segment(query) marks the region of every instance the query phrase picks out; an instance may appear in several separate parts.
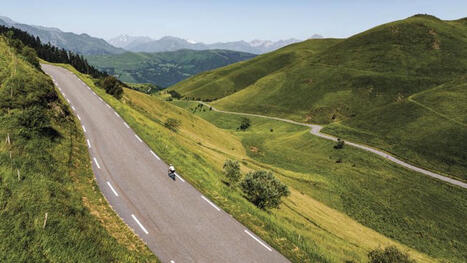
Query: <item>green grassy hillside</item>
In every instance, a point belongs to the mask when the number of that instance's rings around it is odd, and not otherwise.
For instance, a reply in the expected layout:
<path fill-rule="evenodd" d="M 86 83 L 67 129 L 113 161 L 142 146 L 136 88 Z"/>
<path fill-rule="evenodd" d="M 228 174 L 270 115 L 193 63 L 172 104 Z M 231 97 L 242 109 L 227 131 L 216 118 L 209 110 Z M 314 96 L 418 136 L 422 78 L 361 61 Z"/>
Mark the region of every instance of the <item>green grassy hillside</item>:
<path fill-rule="evenodd" d="M 142 242 L 120 219 L 108 205 L 98 190 L 94 181 L 84 136 L 68 108 L 57 94 L 49 77 L 30 64 L 7 45 L 8 41 L 4 37 L 0 37 L 0 222 L 0 262 L 157 262 L 156 258 Z"/>
<path fill-rule="evenodd" d="M 389 225 L 382 220 L 375 220 L 381 227 L 385 226 L 398 237 L 405 236 L 414 237 L 419 229 L 429 229 L 428 237 L 436 236 L 441 222 L 449 222 L 446 234 L 439 235 L 454 241 L 455 247 L 464 244 L 463 237 L 457 237 L 456 231 L 463 228 L 463 221 L 456 222 L 457 214 L 464 215 L 463 200 L 453 200 L 460 189 L 449 186 L 445 189 L 438 189 L 436 181 L 430 180 L 426 182 L 424 177 L 405 171 L 399 174 L 402 169 L 394 166 L 367 153 L 350 148 L 345 151 L 351 155 L 347 161 L 354 162 L 360 169 L 349 170 L 349 165 L 345 164 L 342 169 L 332 180 L 327 179 L 339 165 L 334 162 L 340 153 L 333 153 L 331 142 L 312 137 L 315 152 L 309 155 L 311 162 L 320 162 L 324 172 L 316 170 L 310 175 L 294 169 L 283 168 L 258 159 L 252 155 L 250 145 L 245 143 L 241 133 L 232 132 L 239 126 L 238 118 L 212 112 L 204 106 L 203 114 L 210 114 L 215 125 L 210 123 L 191 113 L 160 100 L 155 96 L 151 96 L 132 90 L 126 89 L 122 100 L 117 100 L 94 86 L 94 80 L 68 67 L 110 104 L 162 159 L 176 165 L 181 175 L 203 193 L 285 255 L 293 262 L 344 262 L 349 259 L 358 262 L 365 262 L 369 251 L 378 247 L 383 247 L 393 244 L 406 251 L 419 262 L 437 262 L 434 258 L 413 249 L 414 245 L 404 245 L 373 230 L 351 218 L 341 209 L 342 203 L 338 186 L 339 178 L 345 177 L 341 184 L 350 181 L 362 171 L 372 171 L 373 167 L 379 167 L 378 172 L 367 174 L 368 184 L 374 177 L 384 181 L 396 178 L 390 182 L 396 190 L 408 185 L 404 178 L 428 185 L 428 191 L 434 200 L 450 200 L 457 205 L 443 208 L 442 218 L 430 221 L 428 216 L 431 210 L 423 213 L 421 223 L 416 226 L 412 222 L 407 228 L 415 228 L 404 234 L 404 224 L 393 226 Z M 288 184 L 291 194 L 280 208 L 266 211 L 257 208 L 246 200 L 240 192 L 227 187 L 222 171 L 222 165 L 227 158 L 239 160 L 244 173 L 251 170 L 265 169 L 270 170 L 284 182 Z M 308 134 L 307 128 L 276 121 L 254 119 L 251 132 L 243 133 L 247 136 L 262 138 L 271 136 L 270 128 L 274 130 L 273 136 L 279 140 L 291 137 L 298 133 L 302 135 Z M 448 248 L 447 252 L 437 252 L 439 241 L 432 244 L 416 238 L 418 246 L 437 257 L 452 260 L 463 257 L 462 249 Z M 176 133 L 163 126 L 167 118 L 174 118 L 180 121 L 180 127 Z M 366 205 L 352 195 L 353 202 L 345 202 L 356 211 Z M 376 208 L 380 203 L 384 203 L 386 208 L 392 205 L 385 200 L 385 195 L 378 195 L 378 201 L 372 202 L 373 198 L 367 198 Z M 395 218 L 401 219 L 408 216 L 409 207 L 396 207 L 401 213 L 394 213 Z M 385 213 L 390 214 L 393 210 L 379 209 L 377 214 L 383 219 Z M 412 203 L 416 207 L 418 196 L 413 196 L 403 204 Z M 430 199 L 422 199 L 422 208 L 430 204 Z M 324 205 L 329 201 L 335 202 L 337 209 Z M 188 102 L 183 101 L 181 106 L 193 107 Z M 392 199 L 396 203 L 406 195 Z M 378 187 L 370 191 L 379 194 Z M 294 162 L 300 159 L 297 153 L 294 158 Z M 393 192 L 392 187 L 386 194 Z M 298 143 L 307 143 L 300 139 Z M 216 126 L 227 127 L 222 129 Z"/>
<path fill-rule="evenodd" d="M 466 189 L 441 184 L 435 180 L 400 167 L 369 153 L 349 147 L 337 151 L 333 147 L 334 143 L 311 135 L 308 128 L 269 119 L 251 117 L 251 127 L 245 131 L 238 131 L 242 116 L 210 111 L 207 107 L 199 108 L 198 103 L 183 101 L 172 101 L 177 105 L 184 108 L 239 137 L 249 157 L 265 165 L 270 165 L 284 182 L 306 196 L 313 198 L 334 209 L 341 211 L 366 226 L 416 249 L 439 259 L 444 258 L 454 262 L 466 260 L 467 256 L 463 251 L 467 244 L 467 240 L 463 237 L 465 218 L 467 208 L 464 204 L 467 197 Z M 304 212 L 305 208 L 296 204 L 292 207 L 300 214 L 312 217 Z M 319 225 L 323 222 L 311 221 Z M 366 243 L 360 239 L 360 244 Z"/>
<path fill-rule="evenodd" d="M 152 83 L 162 87 L 167 87 L 200 72 L 217 68 L 254 57 L 255 55 L 241 52 L 225 50 L 205 50 L 201 51 L 189 50 L 178 50 L 180 51 L 153 53 L 136 53 L 128 52 L 121 54 L 110 55 L 90 56 L 87 57 L 88 61 L 93 65 L 111 74 L 116 75 L 123 81 L 141 83 Z"/>
<path fill-rule="evenodd" d="M 463 86 L 450 90 L 451 97 L 445 99 L 445 103 L 438 105 L 436 110 L 429 110 L 436 102 L 427 101 L 428 105 L 424 107 L 415 95 L 442 85 L 456 80 L 463 82 L 467 69 L 467 32 L 466 19 L 451 21 L 443 21 L 431 16 L 419 15 L 379 26 L 344 40 L 308 40 L 256 58 L 192 77 L 170 88 L 191 99 L 215 100 L 212 104 L 220 109 L 284 117 L 303 122 L 333 124 L 324 131 L 390 151 L 411 162 L 467 180 L 467 162 L 464 150 L 467 146 L 467 134 L 464 121 L 467 111 L 460 110 L 466 105 Z M 447 92 L 439 92 L 440 97 Z"/>

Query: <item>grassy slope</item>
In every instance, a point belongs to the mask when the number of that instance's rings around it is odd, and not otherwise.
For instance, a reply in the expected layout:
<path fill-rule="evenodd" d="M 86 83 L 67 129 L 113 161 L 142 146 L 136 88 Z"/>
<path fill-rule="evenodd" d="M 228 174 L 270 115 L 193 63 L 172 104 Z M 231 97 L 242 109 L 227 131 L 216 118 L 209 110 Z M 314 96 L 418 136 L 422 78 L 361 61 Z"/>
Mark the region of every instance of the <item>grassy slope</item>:
<path fill-rule="evenodd" d="M 118 261 L 125 262 L 146 261 L 157 262 L 156 258 L 142 242 L 127 227 L 110 208 L 98 190 L 94 182 L 87 150 L 83 135 L 65 104 L 58 98 L 50 79 L 15 55 L 13 50 L 6 45 L 4 39 L 0 37 L 0 91 L 1 95 L 0 124 L 0 137 L 3 141 L 0 145 L 0 262 L 103 262 Z M 40 123 L 25 123 L 29 115 L 39 118 L 50 116 L 50 128 L 34 134 L 27 125 L 37 128 Z M 10 134 L 12 145 L 5 144 L 6 133 Z M 36 111 L 45 107 L 45 111 L 34 114 L 28 110 Z M 47 225 L 43 228 L 45 213 L 48 215 Z M 18 180 L 16 168 L 20 171 L 21 180 Z M 10 104 L 10 114 L 5 106 Z M 11 100 L 10 91 L 14 96 Z"/>
<path fill-rule="evenodd" d="M 226 157 L 242 160 L 242 169 L 272 169 L 281 174 L 281 178 L 302 176 L 301 174 L 276 168 L 256 161 L 247 156 L 246 151 L 242 144 L 241 139 L 227 131 L 222 130 L 196 116 L 179 108 L 161 101 L 154 97 L 130 90 L 126 90 L 122 103 L 95 87 L 91 79 L 74 71 L 81 78 L 111 105 L 116 109 L 119 113 L 146 142 L 153 149 L 167 162 L 175 163 L 182 175 L 202 192 L 280 251 L 294 262 L 339 262 L 352 259 L 359 262 L 366 260 L 366 253 L 375 247 L 396 244 L 404 250 L 408 249 L 372 230 L 363 226 L 337 210 L 327 207 L 310 196 L 292 188 L 292 194 L 281 209 L 267 213 L 257 209 L 248 202 L 236 191 L 231 191 L 222 181 L 221 168 Z M 163 122 L 169 117 L 181 120 L 181 126 L 178 133 L 174 133 L 163 127 Z M 424 262 L 431 262 L 431 258 L 410 249 L 412 256 Z M 297 131 L 297 126 L 284 126 L 276 124 L 278 131 Z"/>
<path fill-rule="evenodd" d="M 171 87 L 188 98 L 219 99 L 212 104 L 221 109 L 278 116 L 305 122 L 322 123 L 338 123 L 323 131 L 372 145 L 394 153 L 402 158 L 431 169 L 437 170 L 465 180 L 467 164 L 464 151 L 467 141 L 465 124 L 447 121 L 432 111 L 419 109 L 409 97 L 413 95 L 463 77 L 467 69 L 467 32 L 466 19 L 454 21 L 443 21 L 427 16 L 417 16 L 383 25 L 341 41 L 329 42 L 317 50 L 314 46 L 326 40 L 311 40 L 286 47 L 278 51 L 220 69 L 198 75 Z M 446 108 L 462 108 L 465 89 L 458 89 L 451 106 L 444 104 L 438 108 L 439 112 L 450 111 Z M 466 111 L 458 111 L 448 118 L 464 119 Z M 437 127 L 428 133 L 426 127 Z M 414 140 L 414 134 L 424 134 Z M 249 76 L 245 82 L 241 76 Z M 260 71 L 278 66 L 272 70 Z M 391 132 L 397 129 L 397 134 Z"/>
<path fill-rule="evenodd" d="M 255 160 L 273 167 L 283 180 L 298 191 L 348 215 L 365 225 L 399 241 L 435 257 L 448 259 L 454 262 L 465 260 L 467 256 L 464 251 L 467 245 L 467 241 L 463 234 L 465 230 L 467 210 L 466 202 L 467 194 L 465 190 L 440 183 L 423 175 L 408 171 L 368 153 L 348 147 L 338 151 L 332 149 L 333 143 L 313 136 L 303 127 L 261 118 L 251 118 L 253 127 L 246 132 L 235 131 L 241 121 L 241 116 L 197 110 L 196 114 L 223 129 L 229 130 L 241 139 L 249 157 Z M 174 101 L 175 104 L 190 110 L 196 108 L 197 102 Z M 295 172 L 293 175 L 282 173 L 283 170 Z M 444 241 L 450 239 L 450 244 Z M 335 163 L 340 159 L 341 163 Z"/>
<path fill-rule="evenodd" d="M 206 50 L 202 51 L 188 50 L 178 50 L 180 51 L 153 53 L 136 53 L 128 52 L 121 54 L 110 55 L 90 56 L 87 58 L 91 64 L 112 74 L 117 74 L 122 81 L 144 83 L 153 83 L 163 87 L 167 87 L 200 72 L 220 67 L 247 59 L 253 58 L 255 55 L 247 53 L 225 50 Z"/>

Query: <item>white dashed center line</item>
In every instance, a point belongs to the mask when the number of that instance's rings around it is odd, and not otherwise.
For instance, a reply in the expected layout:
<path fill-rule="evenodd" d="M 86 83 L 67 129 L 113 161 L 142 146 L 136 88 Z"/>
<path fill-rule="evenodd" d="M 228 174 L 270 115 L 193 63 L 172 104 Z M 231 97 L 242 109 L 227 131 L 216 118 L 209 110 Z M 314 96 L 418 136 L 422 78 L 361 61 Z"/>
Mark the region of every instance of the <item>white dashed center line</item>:
<path fill-rule="evenodd" d="M 135 133 L 135 137 L 141 142 L 143 142 L 141 138 L 137 135 Z"/>
<path fill-rule="evenodd" d="M 185 180 L 176 173 L 175 174 L 177 178 L 178 178 L 183 182 L 185 182 Z"/>
<path fill-rule="evenodd" d="M 132 217 L 143 231 L 144 231 L 145 234 L 148 234 L 148 232 L 145 228 L 136 217 L 134 214 L 131 215 Z"/>
<path fill-rule="evenodd" d="M 85 133 L 86 131 L 86 129 L 84 125 L 82 125 L 82 127 L 84 131 Z"/>
<path fill-rule="evenodd" d="M 245 234 L 246 233 L 255 240 L 267 249 L 267 250 L 272 251 L 272 249 L 270 248 L 260 240 L 257 238 L 247 230 L 244 230 Z"/>
<path fill-rule="evenodd" d="M 201 197 L 213 207 L 217 210 L 220 211 L 220 207 L 219 209 L 217 206 L 204 196 L 202 195 Z"/>
<path fill-rule="evenodd" d="M 96 165 L 99 169 L 101 169 L 99 164 L 96 158 L 94 156 L 94 161 Z"/>
<path fill-rule="evenodd" d="M 161 159 L 151 150 L 151 152 L 150 150 L 151 154 L 159 160 Z"/>
<path fill-rule="evenodd" d="M 107 183 L 107 184 L 115 195 L 116 196 L 118 197 L 118 194 L 112 186 L 108 180 Z"/>
<path fill-rule="evenodd" d="M 88 148 L 91 148 L 91 145 L 89 139 L 87 139 Z"/>

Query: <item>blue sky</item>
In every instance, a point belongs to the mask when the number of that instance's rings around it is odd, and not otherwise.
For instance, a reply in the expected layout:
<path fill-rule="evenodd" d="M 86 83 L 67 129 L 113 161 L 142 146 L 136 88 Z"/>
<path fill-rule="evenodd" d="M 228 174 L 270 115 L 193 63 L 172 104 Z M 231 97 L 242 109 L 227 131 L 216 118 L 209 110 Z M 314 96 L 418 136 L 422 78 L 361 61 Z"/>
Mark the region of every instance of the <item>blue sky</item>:
<path fill-rule="evenodd" d="M 467 16 L 467 1 L 414 0 L 372 1 L 345 1 L 263 0 L 238 0 L 234 1 L 214 0 L 193 0 L 189 1 L 169 0 L 134 0 L 130 1 L 114 0 L 82 0 L 78 1 L 52 0 L 31 0 L 27 1 L 15 0 L 1 3 L 0 15 L 7 16 L 22 23 L 57 27 L 65 31 L 88 34 L 107 39 L 121 34 L 144 35 L 156 38 L 169 35 L 205 42 L 263 39 L 276 40 L 290 38 L 305 39 L 316 33 L 328 37 L 346 37 L 383 23 L 408 17 L 417 13 L 429 13 L 446 20 L 456 19 Z"/>

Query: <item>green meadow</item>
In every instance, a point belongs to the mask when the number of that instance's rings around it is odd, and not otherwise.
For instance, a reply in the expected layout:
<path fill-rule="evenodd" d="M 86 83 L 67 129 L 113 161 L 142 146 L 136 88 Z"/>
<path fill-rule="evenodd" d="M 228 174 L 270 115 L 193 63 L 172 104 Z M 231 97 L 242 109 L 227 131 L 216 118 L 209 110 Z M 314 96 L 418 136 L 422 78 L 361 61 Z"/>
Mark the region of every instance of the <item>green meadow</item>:
<path fill-rule="evenodd" d="M 466 180 L 467 160 L 465 149 L 467 145 L 465 84 L 467 68 L 467 19 L 444 21 L 430 15 L 416 15 L 406 19 L 381 25 L 345 39 L 314 39 L 291 45 L 270 53 L 245 61 L 196 75 L 169 88 L 187 99 L 211 101 L 216 108 L 229 111 L 253 113 L 286 118 L 301 122 L 330 125 L 323 131 L 349 140 L 356 141 L 386 150 L 409 162 L 462 180 Z"/>

